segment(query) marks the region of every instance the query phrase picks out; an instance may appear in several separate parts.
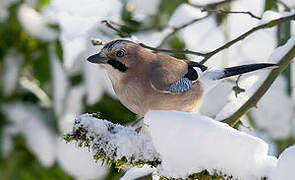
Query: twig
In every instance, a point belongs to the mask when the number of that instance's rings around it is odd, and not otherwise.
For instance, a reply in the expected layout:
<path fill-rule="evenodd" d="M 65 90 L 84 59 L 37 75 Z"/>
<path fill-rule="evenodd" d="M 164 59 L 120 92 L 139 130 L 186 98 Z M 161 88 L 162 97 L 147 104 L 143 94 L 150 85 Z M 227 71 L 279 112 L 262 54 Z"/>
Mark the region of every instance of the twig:
<path fill-rule="evenodd" d="M 229 117 L 223 120 L 222 122 L 226 123 L 232 126 L 233 127 L 239 122 L 241 117 L 251 109 L 251 108 L 256 106 L 258 102 L 261 98 L 264 95 L 281 72 L 285 69 L 295 56 L 295 45 L 293 45 L 293 46 L 283 58 L 278 62 L 279 67 L 271 71 L 270 73 L 264 82 L 253 95 L 253 96 L 248 99 L 236 112 Z"/>
<path fill-rule="evenodd" d="M 223 0 L 225 1 L 221 1 L 207 4 L 203 5 L 194 4 L 189 2 L 188 4 L 194 7 L 201 8 L 215 9 L 216 7 L 224 4 L 229 3 L 235 0 Z"/>
<path fill-rule="evenodd" d="M 246 89 L 244 89 L 239 86 L 239 82 L 240 78 L 242 75 L 239 75 L 236 81 L 235 82 L 235 86 L 232 88 L 235 93 L 236 98 L 238 95 L 239 94 L 246 91 L 244 90 Z"/>
<path fill-rule="evenodd" d="M 271 0 L 273 1 L 277 3 L 277 4 L 281 4 L 285 9 L 285 10 L 290 11 L 290 8 L 287 4 L 280 0 Z"/>
<path fill-rule="evenodd" d="M 125 27 L 132 30 L 139 31 L 147 31 L 155 29 L 157 29 L 160 27 L 153 27 L 155 26 L 151 27 L 143 27 L 131 24 L 125 22 L 121 22 L 109 21 L 110 24 L 121 27 Z"/>
<path fill-rule="evenodd" d="M 204 56 L 202 57 L 206 56 L 206 53 L 204 53 L 193 51 L 187 49 L 183 50 L 177 50 L 163 49 L 149 46 L 145 44 L 141 43 L 138 44 L 143 47 L 154 51 L 155 52 L 163 52 L 177 54 L 192 54 L 200 56 Z"/>
<path fill-rule="evenodd" d="M 226 43 L 220 47 L 215 49 L 215 50 L 205 53 L 188 50 L 174 50 L 162 49 L 155 47 L 151 47 L 142 43 L 139 43 L 142 47 L 150 49 L 156 52 L 162 52 L 178 54 L 191 54 L 200 56 L 204 57 L 202 61 L 199 63 L 203 64 L 206 62 L 213 56 L 221 51 L 230 47 L 236 43 L 244 39 L 250 35 L 251 34 L 261 29 L 270 28 L 282 23 L 293 20 L 295 20 L 295 14 L 294 14 L 292 15 L 291 15 L 276 19 L 264 24 L 260 25 L 257 26 L 244 33 L 236 38 Z M 128 33 L 120 31 L 120 30 L 114 27 L 109 23 L 106 20 L 102 22 L 105 24 L 110 28 L 114 30 L 120 34 L 125 37 L 132 37 Z M 188 22 L 186 26 L 188 26 Z M 204 18 L 207 16 L 203 17 Z"/>
<path fill-rule="evenodd" d="M 251 16 L 251 17 L 256 19 L 261 20 L 262 18 L 255 15 L 249 11 L 231 11 L 220 9 L 213 9 L 215 10 L 211 9 L 201 8 L 201 11 L 204 12 L 212 12 L 216 13 L 229 14 L 247 14 Z"/>
<path fill-rule="evenodd" d="M 119 34 L 124 37 L 128 37 L 131 38 L 131 35 L 118 29 L 115 27 L 110 23 L 106 20 L 102 20 L 101 23 L 104 24 L 111 29 L 115 31 Z"/>
<path fill-rule="evenodd" d="M 168 39 L 175 34 L 182 29 L 183 29 L 195 23 L 208 17 L 210 16 L 208 15 L 206 16 L 205 16 L 201 18 L 193 19 L 193 20 L 178 27 L 171 27 L 172 31 L 172 32 L 167 35 L 163 38 L 161 42 L 157 47 L 158 48 L 160 48 L 167 40 Z"/>

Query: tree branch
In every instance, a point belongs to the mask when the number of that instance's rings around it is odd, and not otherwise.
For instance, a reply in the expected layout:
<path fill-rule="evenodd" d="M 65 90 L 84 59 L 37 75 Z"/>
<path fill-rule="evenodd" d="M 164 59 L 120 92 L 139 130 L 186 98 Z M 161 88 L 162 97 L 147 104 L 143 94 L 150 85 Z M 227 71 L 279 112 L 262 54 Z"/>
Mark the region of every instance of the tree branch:
<path fill-rule="evenodd" d="M 163 49 L 149 46 L 145 44 L 141 43 L 138 44 L 143 47 L 154 51 L 155 52 L 163 52 L 177 54 L 191 54 L 199 56 L 201 56 L 205 57 L 207 53 L 203 53 L 189 50 L 188 49 L 182 50 L 177 50 Z"/>
<path fill-rule="evenodd" d="M 236 38 L 226 43 L 220 47 L 215 49 L 215 50 L 205 53 L 188 50 L 177 50 L 161 49 L 156 47 L 152 47 L 144 44 L 143 43 L 139 43 L 142 47 L 153 50 L 153 51 L 158 52 L 163 52 L 177 54 L 191 54 L 201 56 L 205 58 L 199 63 L 203 64 L 206 62 L 213 56 L 221 51 L 230 47 L 236 43 L 244 39 L 253 33 L 259 30 L 273 27 L 277 25 L 288 21 L 295 20 L 295 14 L 294 14 L 292 15 L 291 15 L 276 19 L 264 24 L 260 25 L 257 26 L 244 33 Z M 128 33 L 120 31 L 120 30 L 111 25 L 108 21 L 105 20 L 101 22 L 104 23 L 108 27 L 114 30 L 124 37 L 132 37 Z M 186 27 L 190 24 L 200 20 L 201 19 L 196 19 L 186 24 L 178 28 L 184 27 Z M 206 16 L 202 18 L 206 18 L 208 16 Z"/>
<path fill-rule="evenodd" d="M 115 31 L 119 34 L 124 37 L 128 37 L 131 38 L 131 35 L 126 32 L 124 32 L 120 30 L 115 27 L 110 23 L 106 20 L 102 20 L 101 23 L 104 24 L 109 28 Z"/>
<path fill-rule="evenodd" d="M 251 108 L 256 106 L 258 102 L 261 98 L 267 91 L 278 76 L 288 65 L 295 56 L 295 45 L 293 45 L 293 46 L 279 62 L 278 64 L 279 68 L 272 70 L 264 82 L 253 95 L 253 96 L 248 99 L 236 112 L 229 117 L 221 121 L 228 124 L 232 126 L 233 127 L 239 122 L 241 117 L 251 109 Z"/>
<path fill-rule="evenodd" d="M 224 0 L 222 1 L 216 2 L 203 5 L 194 4 L 189 2 L 188 4 L 194 7 L 201 8 L 215 9 L 216 7 L 224 4 L 229 3 L 235 0 Z"/>
<path fill-rule="evenodd" d="M 261 29 L 270 28 L 282 23 L 293 20 L 295 19 L 295 14 L 292 14 L 294 15 L 287 16 L 273 20 L 267 23 L 260 25 L 257 26 L 244 33 L 236 38 L 228 42 L 222 46 L 210 52 L 205 54 L 204 59 L 199 63 L 203 64 L 210 58 L 214 55 L 218 53 L 223 50 L 228 48 L 239 41 L 243 40 L 251 34 Z"/>
<path fill-rule="evenodd" d="M 225 14 L 247 14 L 253 18 L 260 20 L 262 19 L 262 18 L 255 15 L 249 11 L 231 11 L 220 9 L 216 9 L 212 10 L 212 9 L 201 8 L 201 11 L 204 12 L 211 12 Z"/>

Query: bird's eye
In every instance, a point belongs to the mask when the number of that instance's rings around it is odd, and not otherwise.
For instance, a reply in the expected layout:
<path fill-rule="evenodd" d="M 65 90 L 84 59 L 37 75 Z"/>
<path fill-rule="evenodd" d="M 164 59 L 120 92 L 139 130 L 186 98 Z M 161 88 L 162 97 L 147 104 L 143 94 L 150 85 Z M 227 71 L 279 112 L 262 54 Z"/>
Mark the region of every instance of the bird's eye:
<path fill-rule="evenodd" d="M 125 56 L 126 52 L 124 49 L 120 49 L 122 50 L 117 51 L 116 56 L 121 58 L 121 57 Z"/>

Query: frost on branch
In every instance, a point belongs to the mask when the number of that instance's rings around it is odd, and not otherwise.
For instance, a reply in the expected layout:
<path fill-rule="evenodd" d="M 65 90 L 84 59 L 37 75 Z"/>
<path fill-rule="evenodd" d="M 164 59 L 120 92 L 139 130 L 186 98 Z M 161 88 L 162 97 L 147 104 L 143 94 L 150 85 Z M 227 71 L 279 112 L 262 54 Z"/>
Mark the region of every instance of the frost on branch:
<path fill-rule="evenodd" d="M 76 141 L 80 147 L 87 147 L 92 151 L 96 160 L 101 159 L 108 165 L 113 162 L 119 168 L 126 165 L 141 167 L 146 164 L 154 168 L 154 170 L 161 178 L 202 179 L 198 177 L 214 177 L 218 179 L 259 179 L 271 176 L 271 172 L 276 168 L 277 162 L 277 158 L 268 155 L 268 145 L 262 140 L 232 128 L 226 124 L 216 121 L 208 117 L 189 113 L 174 111 L 149 111 L 146 115 L 144 121 L 145 125 L 139 133 L 132 128 L 110 123 L 109 121 L 99 119 L 96 115 L 84 114 L 77 118 L 72 132 L 63 136 L 66 141 Z"/>
<path fill-rule="evenodd" d="M 68 142 L 73 141 L 77 141 L 79 147 L 87 147 L 94 152 L 93 158 L 97 160 L 101 159 L 103 163 L 106 162 L 106 165 L 109 166 L 113 163 L 119 168 L 123 166 L 140 166 L 146 164 L 150 165 L 154 167 L 160 164 L 159 156 L 156 152 L 151 141 L 151 138 L 146 132 L 142 131 L 138 133 L 132 128 L 126 127 L 103 120 L 97 119 L 98 118 L 97 114 L 84 114 L 79 117 L 75 120 L 75 124 L 71 133 L 64 135 L 64 139 Z"/>

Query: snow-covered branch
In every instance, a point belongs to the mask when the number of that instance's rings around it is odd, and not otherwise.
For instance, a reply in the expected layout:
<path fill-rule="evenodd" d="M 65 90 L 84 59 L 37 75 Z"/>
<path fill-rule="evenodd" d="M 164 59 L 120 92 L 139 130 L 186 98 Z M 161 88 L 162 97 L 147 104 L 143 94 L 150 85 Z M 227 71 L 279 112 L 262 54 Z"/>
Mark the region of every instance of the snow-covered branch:
<path fill-rule="evenodd" d="M 232 128 L 226 124 L 216 121 L 208 117 L 184 112 L 174 111 L 149 111 L 146 115 L 144 121 L 145 125 L 138 134 L 133 128 L 111 123 L 96 116 L 88 114 L 82 115 L 76 119 L 73 130 L 63 137 L 67 142 L 76 141 L 80 147 L 88 147 L 93 153 L 96 160 L 100 159 L 105 160 L 107 164 L 114 163 L 117 167 L 128 166 L 134 166 L 141 167 L 147 164 L 149 172 L 153 171 L 159 176 L 165 178 L 180 178 L 185 179 L 189 177 L 202 179 L 202 175 L 213 175 L 216 177 L 232 179 L 252 179 L 271 178 L 275 172 L 280 173 L 276 171 L 278 159 L 268 155 L 268 145 L 263 140 Z"/>

